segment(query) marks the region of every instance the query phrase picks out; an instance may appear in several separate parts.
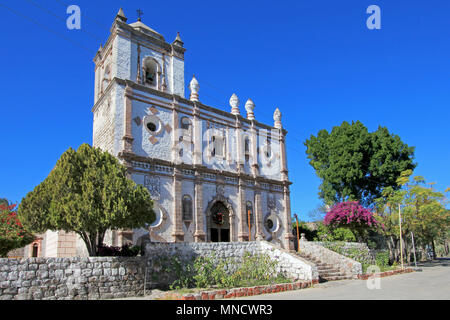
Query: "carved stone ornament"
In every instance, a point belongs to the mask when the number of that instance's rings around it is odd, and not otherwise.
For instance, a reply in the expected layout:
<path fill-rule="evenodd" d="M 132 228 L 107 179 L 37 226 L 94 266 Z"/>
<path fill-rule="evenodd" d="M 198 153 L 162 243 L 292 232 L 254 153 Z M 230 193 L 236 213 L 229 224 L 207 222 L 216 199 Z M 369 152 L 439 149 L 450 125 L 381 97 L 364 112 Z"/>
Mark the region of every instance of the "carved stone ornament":
<path fill-rule="evenodd" d="M 276 210 L 276 200 L 274 195 L 267 195 L 267 207 L 272 210 Z"/>
<path fill-rule="evenodd" d="M 224 196 L 225 191 L 225 187 L 224 184 L 217 184 L 216 187 L 216 194 L 220 196 Z"/>
<path fill-rule="evenodd" d="M 157 176 L 152 176 L 146 175 L 144 181 L 144 185 L 149 191 L 152 199 L 155 200 L 159 200 L 160 198 L 160 178 Z"/>

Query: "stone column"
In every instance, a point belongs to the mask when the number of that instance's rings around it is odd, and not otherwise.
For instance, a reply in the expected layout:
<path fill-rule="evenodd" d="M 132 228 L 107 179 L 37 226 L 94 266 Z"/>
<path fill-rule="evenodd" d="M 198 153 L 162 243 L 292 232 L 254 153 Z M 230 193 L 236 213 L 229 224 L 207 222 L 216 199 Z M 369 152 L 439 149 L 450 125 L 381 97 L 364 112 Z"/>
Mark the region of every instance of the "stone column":
<path fill-rule="evenodd" d="M 174 168 L 173 181 L 173 205 L 174 205 L 172 218 L 173 224 L 173 230 L 172 234 L 174 242 L 184 242 L 184 235 L 182 221 L 182 202 L 181 195 L 182 191 L 181 180 L 182 178 L 180 170 L 178 168 Z"/>
<path fill-rule="evenodd" d="M 245 186 L 244 182 L 242 178 L 239 178 L 238 193 L 238 213 L 239 217 L 238 232 L 238 240 L 241 241 L 247 241 L 248 239 L 248 233 L 245 222 L 247 219 L 246 220 L 247 213 L 246 215 L 245 194 Z"/>
<path fill-rule="evenodd" d="M 133 140 L 132 133 L 132 103 L 131 99 L 133 94 L 132 88 L 128 86 L 126 86 L 124 96 L 125 109 L 124 116 L 124 135 L 122 139 L 123 141 L 123 152 L 132 152 L 132 145 L 134 138 Z"/>
<path fill-rule="evenodd" d="M 194 190 L 195 196 L 195 203 L 194 207 L 195 209 L 195 232 L 194 234 L 195 242 L 206 242 L 206 235 L 204 231 L 205 222 L 203 208 L 203 187 L 202 182 L 200 179 L 200 174 L 196 171 L 194 184 L 195 184 Z"/>

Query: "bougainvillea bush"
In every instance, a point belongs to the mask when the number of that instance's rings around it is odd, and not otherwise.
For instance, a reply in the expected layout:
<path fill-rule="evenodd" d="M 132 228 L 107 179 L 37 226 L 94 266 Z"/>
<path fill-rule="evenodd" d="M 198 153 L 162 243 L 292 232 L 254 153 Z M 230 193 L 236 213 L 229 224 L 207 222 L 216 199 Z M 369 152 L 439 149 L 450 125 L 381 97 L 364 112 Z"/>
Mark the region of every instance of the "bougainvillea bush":
<path fill-rule="evenodd" d="M 17 212 L 14 210 L 16 206 L 15 204 L 10 205 L 4 202 L 0 204 L 0 257 L 6 257 L 8 252 L 14 249 L 23 247 L 30 243 L 34 240 L 34 236 L 26 230 L 20 221 L 17 216 Z"/>
<path fill-rule="evenodd" d="M 363 207 L 356 201 L 348 201 L 335 204 L 326 215 L 324 219 L 324 223 L 325 225 L 333 228 L 342 227 L 348 228 L 354 232 L 358 237 L 360 241 L 363 240 L 365 232 L 370 229 L 376 229 L 382 226 L 376 219 L 371 211 Z"/>

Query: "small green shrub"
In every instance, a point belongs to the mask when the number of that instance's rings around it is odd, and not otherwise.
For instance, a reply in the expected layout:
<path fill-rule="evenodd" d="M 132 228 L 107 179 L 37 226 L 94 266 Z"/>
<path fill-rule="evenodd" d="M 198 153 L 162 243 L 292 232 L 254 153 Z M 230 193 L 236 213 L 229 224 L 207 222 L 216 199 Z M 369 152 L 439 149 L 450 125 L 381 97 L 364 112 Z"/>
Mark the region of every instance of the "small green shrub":
<path fill-rule="evenodd" d="M 171 289 L 188 288 L 191 284 L 199 288 L 209 288 L 215 286 L 221 288 L 237 287 L 268 284 L 275 283 L 281 283 L 291 281 L 285 275 L 277 271 L 278 262 L 272 259 L 266 254 L 253 255 L 249 252 L 245 252 L 240 263 L 236 258 L 220 258 L 215 255 L 197 257 L 193 262 L 192 268 L 185 265 L 183 269 L 179 260 L 175 259 L 171 271 L 175 273 L 177 280 L 171 285 Z"/>
<path fill-rule="evenodd" d="M 331 242 L 335 241 L 354 242 L 356 241 L 356 237 L 354 233 L 350 229 L 341 227 L 333 228 L 327 226 L 322 223 L 319 223 L 317 231 L 317 236 L 313 239 L 316 241 L 324 241 Z"/>
<path fill-rule="evenodd" d="M 382 251 L 377 253 L 375 259 L 376 261 L 376 265 L 383 269 L 389 267 L 389 252 L 387 251 Z"/>

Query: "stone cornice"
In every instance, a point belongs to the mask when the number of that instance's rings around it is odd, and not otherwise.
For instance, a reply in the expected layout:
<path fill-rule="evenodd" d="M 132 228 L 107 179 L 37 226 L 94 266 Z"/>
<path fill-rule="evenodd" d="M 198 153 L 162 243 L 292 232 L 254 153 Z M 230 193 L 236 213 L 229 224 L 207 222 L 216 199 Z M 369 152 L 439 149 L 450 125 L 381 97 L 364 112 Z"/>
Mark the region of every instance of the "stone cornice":
<path fill-rule="evenodd" d="M 176 104 L 177 103 L 182 103 L 188 105 L 192 107 L 192 113 L 196 105 L 198 109 L 208 111 L 222 116 L 228 118 L 230 122 L 235 122 L 237 121 L 246 123 L 250 128 L 252 125 L 269 130 L 277 129 L 272 126 L 267 125 L 262 123 L 255 120 L 249 120 L 245 118 L 240 115 L 234 115 L 228 112 L 206 105 L 199 102 L 194 102 L 187 99 L 178 95 L 172 94 L 165 92 L 160 91 L 137 83 L 131 80 L 114 77 L 111 82 L 115 82 L 121 85 L 128 86 L 134 89 L 164 98 L 171 101 Z M 288 133 L 283 128 L 282 131 Z"/>
<path fill-rule="evenodd" d="M 202 165 L 193 165 L 184 163 L 178 164 L 165 160 L 154 158 L 140 156 L 133 153 L 121 151 L 118 155 L 118 157 L 127 161 L 135 161 L 142 162 L 150 164 L 159 165 L 175 168 L 179 170 L 187 169 L 195 172 L 212 174 L 244 180 L 248 180 L 254 182 L 256 186 L 261 183 L 274 184 L 280 186 L 289 186 L 293 182 L 280 180 L 271 179 L 259 176 L 255 178 L 253 175 L 240 172 L 241 173 L 237 173 L 229 171 L 219 170 L 208 168 Z"/>

